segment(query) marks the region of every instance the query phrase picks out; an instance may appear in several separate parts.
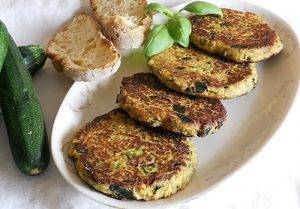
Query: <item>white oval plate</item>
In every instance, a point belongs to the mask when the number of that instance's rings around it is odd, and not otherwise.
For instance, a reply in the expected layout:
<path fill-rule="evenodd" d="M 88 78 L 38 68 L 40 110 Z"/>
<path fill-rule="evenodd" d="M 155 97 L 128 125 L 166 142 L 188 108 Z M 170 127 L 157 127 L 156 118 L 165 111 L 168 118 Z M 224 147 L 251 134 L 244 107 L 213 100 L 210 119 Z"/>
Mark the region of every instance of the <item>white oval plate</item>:
<path fill-rule="evenodd" d="M 215 134 L 202 138 L 195 137 L 194 142 L 197 146 L 198 162 L 198 167 L 188 186 L 183 190 L 168 198 L 150 202 L 118 200 L 111 198 L 92 189 L 79 178 L 73 171 L 67 158 L 62 151 L 63 145 L 88 121 L 117 107 L 116 100 L 121 80 L 125 76 L 131 75 L 137 72 L 148 71 L 147 64 L 140 49 L 122 58 L 122 65 L 116 74 L 103 80 L 100 84 L 91 83 L 75 82 L 62 103 L 53 126 L 51 145 L 53 159 L 58 169 L 64 178 L 78 190 L 95 200 L 114 207 L 129 208 L 141 207 L 146 208 L 163 207 L 189 201 L 203 194 L 236 170 L 257 153 L 272 136 L 282 122 L 290 108 L 297 91 L 300 74 L 300 55 L 297 37 L 289 25 L 280 18 L 267 10 L 248 3 L 236 0 L 224 1 L 220 6 L 253 12 L 263 16 L 276 30 L 280 35 L 285 45 L 284 51 L 279 55 L 259 65 L 259 81 L 256 89 L 245 96 L 235 99 L 223 102 L 228 112 L 228 118 L 223 127 Z"/>

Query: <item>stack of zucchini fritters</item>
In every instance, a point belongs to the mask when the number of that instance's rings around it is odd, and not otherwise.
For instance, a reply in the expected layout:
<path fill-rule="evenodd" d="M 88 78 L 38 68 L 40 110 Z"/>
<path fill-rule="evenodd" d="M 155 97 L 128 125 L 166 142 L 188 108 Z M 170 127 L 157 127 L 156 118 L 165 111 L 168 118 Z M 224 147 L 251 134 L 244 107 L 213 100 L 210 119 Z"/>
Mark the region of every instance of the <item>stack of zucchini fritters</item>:
<path fill-rule="evenodd" d="M 203 17 L 195 16 L 191 17 L 192 27 L 191 41 L 195 45 L 188 48 L 173 46 L 164 52 L 150 58 L 148 63 L 153 73 L 139 73 L 132 76 L 123 78 L 120 93 L 116 99 L 122 109 L 117 109 L 96 118 L 76 134 L 69 144 L 68 155 L 75 160 L 76 168 L 81 178 L 97 190 L 116 198 L 152 200 L 169 196 L 181 189 L 189 182 L 196 166 L 196 158 L 195 149 L 189 136 L 204 136 L 218 130 L 226 119 L 226 111 L 219 99 L 229 99 L 244 95 L 253 89 L 257 82 L 257 71 L 254 63 L 268 58 L 280 52 L 283 46 L 278 35 L 262 18 L 252 13 L 227 9 L 223 9 L 224 17 L 207 16 Z"/>

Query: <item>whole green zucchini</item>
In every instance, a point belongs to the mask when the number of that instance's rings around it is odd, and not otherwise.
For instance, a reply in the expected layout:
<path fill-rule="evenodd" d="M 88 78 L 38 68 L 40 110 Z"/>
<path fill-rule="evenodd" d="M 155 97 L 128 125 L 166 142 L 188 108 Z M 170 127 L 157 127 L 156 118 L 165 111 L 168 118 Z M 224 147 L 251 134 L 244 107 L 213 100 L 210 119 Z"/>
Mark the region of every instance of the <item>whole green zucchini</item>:
<path fill-rule="evenodd" d="M 20 52 L 21 52 L 23 58 L 23 62 L 24 62 L 28 70 L 32 76 L 43 67 L 47 58 L 45 51 L 41 45 L 29 45 L 25 46 L 22 46 L 18 47 Z"/>
<path fill-rule="evenodd" d="M 1 70 L 7 53 L 8 43 L 7 37 L 5 31 L 6 33 L 6 29 L 5 25 L 0 24 L 0 72 L 1 74 Z"/>
<path fill-rule="evenodd" d="M 32 76 L 34 76 L 36 72 L 37 72 L 42 69 L 42 68 L 44 65 L 47 58 L 45 51 L 41 45 L 25 45 L 27 46 L 22 46 L 18 47 L 18 48 L 21 53 L 23 58 L 23 62 L 25 63 L 27 69 L 31 75 Z M 2 116 L 2 112 L 0 108 L 0 116 Z M 6 52 L 5 55 L 6 57 Z"/>
<path fill-rule="evenodd" d="M 33 175 L 38 174 L 45 170 L 49 163 L 50 155 L 47 135 L 42 112 L 38 97 L 30 76 L 23 61 L 22 56 L 15 43 L 6 30 L 4 31 L 8 39 L 8 49 L 0 77 L 0 102 L 6 126 L 13 157 L 18 168 L 24 173 Z M 5 27 L 3 23 L 0 21 L 1 27 Z"/>

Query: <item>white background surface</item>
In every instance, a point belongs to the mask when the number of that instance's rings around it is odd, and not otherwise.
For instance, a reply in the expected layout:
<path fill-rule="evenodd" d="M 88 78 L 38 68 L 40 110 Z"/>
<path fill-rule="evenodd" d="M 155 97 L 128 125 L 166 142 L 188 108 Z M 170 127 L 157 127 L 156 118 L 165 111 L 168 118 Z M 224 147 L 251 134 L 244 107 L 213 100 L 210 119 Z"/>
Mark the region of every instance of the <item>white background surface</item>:
<path fill-rule="evenodd" d="M 300 208 L 300 131 L 300 100 L 299 95 L 285 122 L 274 137 L 260 153 L 244 167 L 216 188 L 205 195 L 185 205 L 179 206 L 180 209 L 199 208 L 220 208 L 225 209 L 244 208 L 249 209 L 272 208 L 286 208 L 291 209 Z M 26 176 L 19 172 L 13 162 L 4 125 L 3 119 L 0 119 L 0 208 L 13 209 L 22 208 L 26 209 L 45 208 L 69 209 L 74 208 L 82 209 L 109 208 L 84 196 L 76 191 L 63 180 L 52 162 L 46 172 L 37 177 Z M 37 1 L 33 0 L 0 0 L 0 18 L 6 23 L 8 28 L 19 45 L 28 44 L 23 37 L 30 36 L 33 41 L 37 32 L 42 36 L 45 44 L 51 35 L 51 31 L 55 31 L 60 22 L 56 22 L 51 19 L 43 19 L 43 31 L 39 31 L 39 25 L 34 28 L 17 32 L 10 24 L 19 24 L 24 27 L 30 16 L 37 18 L 42 17 L 45 12 L 49 12 L 54 16 L 73 16 L 75 11 L 80 10 L 81 6 L 87 7 L 87 0 L 62 0 L 58 1 L 44 0 Z M 39 93 L 46 120 L 49 138 L 55 116 L 61 102 L 68 89 L 72 83 L 63 77 L 54 72 L 48 63 L 43 72 L 38 74 L 34 79 Z M 271 1 L 249 0 L 249 1 L 269 9 L 285 19 L 300 35 L 300 23 L 299 0 Z M 174 1 L 159 0 L 165 4 L 174 5 L 185 1 L 179 0 Z M 56 88 L 56 83 L 65 82 L 65 88 Z M 51 8 L 57 8 L 59 3 L 61 9 L 51 10 Z M 32 6 L 32 10 L 24 9 Z"/>

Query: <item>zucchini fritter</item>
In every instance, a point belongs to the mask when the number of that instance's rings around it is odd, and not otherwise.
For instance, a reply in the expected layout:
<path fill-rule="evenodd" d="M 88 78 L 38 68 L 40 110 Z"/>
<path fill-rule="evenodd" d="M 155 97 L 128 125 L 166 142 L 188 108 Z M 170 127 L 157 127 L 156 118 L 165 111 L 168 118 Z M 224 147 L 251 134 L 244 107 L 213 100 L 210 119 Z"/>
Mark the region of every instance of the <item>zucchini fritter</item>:
<path fill-rule="evenodd" d="M 122 109 L 126 111 L 134 118 L 140 121 L 144 122 L 153 127 L 160 127 L 173 132 L 188 136 L 204 136 L 217 130 L 222 125 L 226 118 L 226 111 L 222 103 L 218 100 L 192 97 L 174 92 L 165 87 L 152 73 L 138 73 L 130 77 L 123 78 L 120 90 L 117 101 Z"/>
<path fill-rule="evenodd" d="M 154 200 L 172 195 L 185 186 L 190 180 L 196 166 L 196 156 L 194 146 L 189 138 L 167 132 L 163 130 L 150 129 L 134 121 L 127 113 L 120 109 L 116 109 L 106 114 L 102 115 L 96 118 L 76 134 L 69 144 L 68 155 L 75 160 L 76 169 L 82 179 L 95 189 L 110 196 L 120 199 Z"/>
<path fill-rule="evenodd" d="M 191 41 L 200 48 L 210 53 L 218 54 L 236 62 L 257 62 L 268 58 L 282 51 L 283 45 L 278 35 L 262 17 L 250 12 L 245 12 L 229 9 L 222 9 L 223 13 L 223 18 L 212 16 L 194 16 L 190 18 L 192 25 Z"/>
<path fill-rule="evenodd" d="M 237 63 L 222 59 L 218 57 L 212 56 L 191 47 L 185 48 L 178 46 L 173 46 L 167 50 L 150 58 L 148 63 L 154 73 L 159 79 L 163 83 L 169 88 L 181 93 L 215 99 L 229 99 L 244 95 L 253 89 L 257 82 L 257 71 L 255 63 Z"/>

